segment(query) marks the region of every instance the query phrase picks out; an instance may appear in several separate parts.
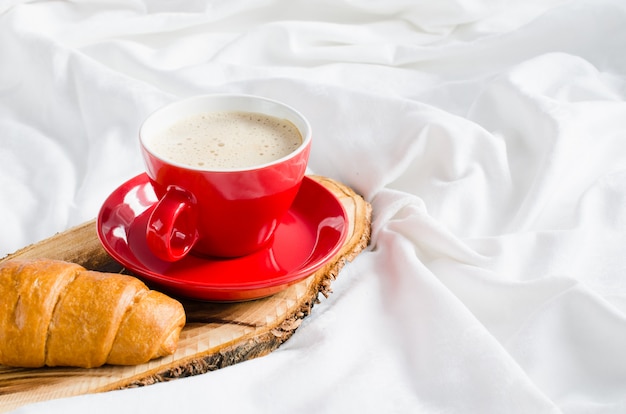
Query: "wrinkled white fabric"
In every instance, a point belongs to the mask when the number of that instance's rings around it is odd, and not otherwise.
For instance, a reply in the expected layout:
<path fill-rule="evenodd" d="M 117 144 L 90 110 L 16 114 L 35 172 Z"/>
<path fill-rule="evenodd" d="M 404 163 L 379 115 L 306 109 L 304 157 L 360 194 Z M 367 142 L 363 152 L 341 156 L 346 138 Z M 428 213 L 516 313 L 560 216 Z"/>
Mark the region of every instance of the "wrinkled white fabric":
<path fill-rule="evenodd" d="M 298 108 L 310 119 L 315 134 L 309 172 L 328 176 L 350 185 L 374 205 L 372 245 L 342 270 L 329 298 L 321 300 L 293 337 L 271 355 L 206 374 L 136 389 L 48 401 L 20 408 L 17 412 L 102 413 L 168 412 L 379 413 L 626 413 L 626 105 L 626 4 L 621 0 L 507 1 L 503 0 L 379 1 L 368 0 L 162 1 L 3 1 L 0 13 L 0 256 L 95 217 L 105 197 L 125 180 L 142 171 L 136 132 L 144 117 L 159 106 L 181 97 L 214 92 L 245 92 L 280 99 Z"/>

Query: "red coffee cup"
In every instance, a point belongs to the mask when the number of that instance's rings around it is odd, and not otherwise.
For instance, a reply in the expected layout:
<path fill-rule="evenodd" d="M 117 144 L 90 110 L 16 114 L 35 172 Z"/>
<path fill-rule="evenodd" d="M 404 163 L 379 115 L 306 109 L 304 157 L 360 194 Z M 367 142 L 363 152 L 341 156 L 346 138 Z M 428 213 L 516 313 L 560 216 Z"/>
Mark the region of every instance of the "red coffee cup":
<path fill-rule="evenodd" d="M 239 257 L 255 252 L 267 244 L 284 214 L 288 211 L 298 191 L 306 170 L 311 146 L 311 127 L 306 118 L 292 107 L 278 101 L 250 95 L 232 95 L 223 94 L 198 96 L 172 103 L 151 114 L 140 127 L 140 144 L 147 172 L 159 200 L 152 211 L 146 231 L 147 245 L 156 256 L 167 261 L 179 260 L 190 252 L 199 255 L 226 257 Z M 276 118 L 294 127 L 301 140 L 296 148 L 276 159 L 260 161 L 258 165 L 232 166 L 201 166 L 173 157 L 173 152 L 159 147 L 159 140 L 163 141 L 163 133 L 175 123 L 191 117 L 214 113 L 229 114 L 258 114 L 262 117 Z M 254 151 L 252 141 L 258 138 L 256 133 L 243 141 L 235 137 L 239 131 L 227 134 L 225 146 L 238 144 L 243 157 L 246 151 Z M 210 122 L 205 128 L 212 128 Z"/>

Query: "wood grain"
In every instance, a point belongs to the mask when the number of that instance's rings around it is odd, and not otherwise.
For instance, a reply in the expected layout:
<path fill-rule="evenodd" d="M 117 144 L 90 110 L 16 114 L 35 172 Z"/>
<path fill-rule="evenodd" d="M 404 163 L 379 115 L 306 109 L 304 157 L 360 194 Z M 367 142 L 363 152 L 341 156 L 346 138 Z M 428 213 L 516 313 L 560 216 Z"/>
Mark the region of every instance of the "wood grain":
<path fill-rule="evenodd" d="M 173 355 L 136 366 L 106 366 L 92 369 L 64 368 L 23 369 L 0 366 L 0 412 L 11 410 L 28 403 L 78 395 L 146 385 L 204 373 L 268 354 L 277 348 L 293 334 L 318 301 L 320 294 L 327 297 L 331 292 L 331 285 L 346 262 L 350 261 L 366 248 L 369 242 L 371 229 L 371 206 L 350 188 L 329 178 L 312 176 L 337 196 L 348 213 L 349 233 L 346 241 L 337 255 L 321 269 L 302 281 L 272 296 L 254 301 L 235 303 L 211 303 L 182 300 L 187 316 L 187 323 L 181 334 L 177 351 Z M 105 252 L 97 238 L 95 221 L 91 221 L 20 250 L 6 257 L 2 261 L 17 258 L 50 258 L 74 262 L 93 270 L 128 273 Z"/>

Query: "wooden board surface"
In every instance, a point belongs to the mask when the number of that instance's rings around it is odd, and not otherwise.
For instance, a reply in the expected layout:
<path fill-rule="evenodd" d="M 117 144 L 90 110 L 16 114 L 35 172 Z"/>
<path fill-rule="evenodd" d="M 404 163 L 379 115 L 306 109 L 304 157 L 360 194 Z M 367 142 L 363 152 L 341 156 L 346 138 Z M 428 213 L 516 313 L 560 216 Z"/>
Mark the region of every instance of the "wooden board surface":
<path fill-rule="evenodd" d="M 92 369 L 64 368 L 23 369 L 0 366 L 0 412 L 8 411 L 29 403 L 84 394 L 145 385 L 187 376 L 200 374 L 271 353 L 292 335 L 317 301 L 320 293 L 327 297 L 331 290 L 330 285 L 346 262 L 357 256 L 369 243 L 371 227 L 371 206 L 351 189 L 342 184 L 328 178 L 312 176 L 340 199 L 348 215 L 350 228 L 347 239 L 338 254 L 319 271 L 285 290 L 267 298 L 241 303 L 207 303 L 182 300 L 187 316 L 187 323 L 181 334 L 177 351 L 173 355 L 136 366 L 106 366 Z M 97 237 L 95 221 L 91 221 L 21 250 L 1 260 L 17 258 L 49 258 L 74 262 L 93 270 L 128 273 L 103 250 Z"/>

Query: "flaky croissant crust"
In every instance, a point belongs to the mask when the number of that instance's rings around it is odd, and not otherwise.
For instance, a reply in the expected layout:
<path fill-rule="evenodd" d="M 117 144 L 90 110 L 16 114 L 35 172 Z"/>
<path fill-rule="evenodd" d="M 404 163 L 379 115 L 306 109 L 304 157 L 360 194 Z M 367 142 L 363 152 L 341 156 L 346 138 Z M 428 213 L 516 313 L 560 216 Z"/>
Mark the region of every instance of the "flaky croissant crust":
<path fill-rule="evenodd" d="M 55 366 L 96 367 L 106 364 L 136 365 L 174 352 L 185 321 L 184 309 L 179 302 L 159 292 L 149 289 L 137 278 L 125 275 L 90 271 L 76 264 L 56 260 L 41 259 L 37 260 L 13 260 L 0 263 L 0 365 L 27 367 Z"/>

